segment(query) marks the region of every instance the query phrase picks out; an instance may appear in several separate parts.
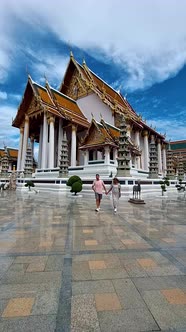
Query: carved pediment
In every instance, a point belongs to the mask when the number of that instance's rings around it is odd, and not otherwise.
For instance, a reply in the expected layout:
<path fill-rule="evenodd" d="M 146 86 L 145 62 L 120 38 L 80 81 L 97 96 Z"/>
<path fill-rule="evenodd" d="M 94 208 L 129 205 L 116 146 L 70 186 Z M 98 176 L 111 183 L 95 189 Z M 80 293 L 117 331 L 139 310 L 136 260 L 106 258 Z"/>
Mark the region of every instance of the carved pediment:
<path fill-rule="evenodd" d="M 85 96 L 91 91 L 86 83 L 81 77 L 77 69 L 76 68 L 71 78 L 70 82 L 66 91 L 66 95 L 70 97 L 75 100 L 79 98 L 80 97 Z"/>
<path fill-rule="evenodd" d="M 38 107 L 37 103 L 38 105 L 38 103 L 36 99 L 34 98 L 36 97 L 33 97 L 27 111 L 28 116 L 29 115 L 35 112 Z"/>
<path fill-rule="evenodd" d="M 39 113 L 37 112 L 42 110 L 42 106 L 38 100 L 34 97 L 33 97 L 29 106 L 26 113 L 29 115 L 31 115 L 35 113 Z"/>

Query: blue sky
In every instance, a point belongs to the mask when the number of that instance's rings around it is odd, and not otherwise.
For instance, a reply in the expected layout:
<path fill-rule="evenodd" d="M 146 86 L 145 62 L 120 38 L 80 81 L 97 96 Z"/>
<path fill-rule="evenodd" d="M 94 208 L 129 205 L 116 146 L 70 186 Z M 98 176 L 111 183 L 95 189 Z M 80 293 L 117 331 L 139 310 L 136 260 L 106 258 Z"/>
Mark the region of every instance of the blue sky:
<path fill-rule="evenodd" d="M 158 131 L 166 134 L 167 139 L 175 140 L 186 139 L 186 31 L 185 27 L 186 15 L 186 0 L 177 1 L 173 0 L 78 0 L 55 0 L 51 1 L 43 0 L 1 0 L 0 5 L 0 132 L 0 147 L 3 147 L 3 143 L 12 147 L 18 147 L 19 141 L 19 130 L 11 126 L 12 119 L 16 116 L 17 108 L 21 100 L 27 81 L 27 72 L 37 83 L 44 84 L 44 75 L 55 89 L 60 86 L 69 58 L 69 53 L 71 49 L 76 59 L 81 62 L 85 59 L 87 64 L 93 71 L 116 89 L 121 90 L 138 114 L 141 114 L 144 119 Z"/>

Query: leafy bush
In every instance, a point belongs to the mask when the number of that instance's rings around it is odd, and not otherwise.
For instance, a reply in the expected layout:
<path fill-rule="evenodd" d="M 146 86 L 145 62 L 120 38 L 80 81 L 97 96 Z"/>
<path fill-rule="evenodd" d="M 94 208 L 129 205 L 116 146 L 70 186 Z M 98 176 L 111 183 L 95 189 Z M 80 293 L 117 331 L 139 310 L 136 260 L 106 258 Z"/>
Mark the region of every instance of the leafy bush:
<path fill-rule="evenodd" d="M 26 181 L 25 187 L 28 187 L 29 188 L 29 192 L 31 187 L 35 187 L 35 183 L 34 185 L 33 181 L 29 180 L 30 181 Z"/>
<path fill-rule="evenodd" d="M 66 184 L 68 186 L 72 186 L 73 183 L 78 182 L 82 183 L 82 181 L 80 177 L 75 175 L 73 176 L 71 176 L 68 180 Z"/>
<path fill-rule="evenodd" d="M 76 193 L 75 194 L 75 195 L 79 192 L 81 192 L 82 188 L 82 182 L 76 181 L 78 182 L 74 182 L 72 185 L 71 193 L 72 192 Z"/>
<path fill-rule="evenodd" d="M 68 180 L 66 184 L 66 185 L 71 187 L 71 192 L 74 192 L 75 195 L 82 190 L 82 181 L 80 177 L 75 175 L 73 176 L 71 176 Z"/>

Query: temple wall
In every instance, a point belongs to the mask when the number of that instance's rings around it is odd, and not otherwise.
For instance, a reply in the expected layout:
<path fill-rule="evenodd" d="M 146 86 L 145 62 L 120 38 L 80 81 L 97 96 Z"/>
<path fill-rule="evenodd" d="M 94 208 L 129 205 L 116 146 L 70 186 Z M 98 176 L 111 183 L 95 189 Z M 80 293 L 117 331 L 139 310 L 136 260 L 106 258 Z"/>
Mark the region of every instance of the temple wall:
<path fill-rule="evenodd" d="M 92 112 L 96 121 L 100 122 L 100 113 L 101 113 L 104 120 L 105 121 L 112 125 L 114 125 L 114 118 L 112 115 L 112 113 L 110 107 L 103 103 L 100 99 L 96 94 L 92 94 L 77 100 L 78 107 L 79 106 L 83 113 L 87 118 L 90 123 L 92 119 L 92 115 L 91 114 Z"/>

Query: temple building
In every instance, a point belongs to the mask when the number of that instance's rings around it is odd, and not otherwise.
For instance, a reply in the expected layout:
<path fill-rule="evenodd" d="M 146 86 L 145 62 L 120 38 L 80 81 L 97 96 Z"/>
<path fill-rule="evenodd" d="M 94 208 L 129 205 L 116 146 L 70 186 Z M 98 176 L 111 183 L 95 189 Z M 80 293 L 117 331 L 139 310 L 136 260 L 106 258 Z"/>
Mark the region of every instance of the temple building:
<path fill-rule="evenodd" d="M 7 169 L 9 172 L 14 171 L 17 169 L 17 163 L 18 153 L 18 149 L 11 148 L 7 147 L 8 148 L 1 148 L 0 151 L 0 174 L 2 171 L 3 165 L 3 161 L 6 154 L 7 160 Z"/>
<path fill-rule="evenodd" d="M 177 141 L 170 141 L 169 145 L 169 149 L 172 154 L 173 163 L 174 167 L 174 174 L 177 175 L 178 178 L 184 178 L 184 176 L 186 180 L 186 140 L 181 140 Z"/>
<path fill-rule="evenodd" d="M 57 175 L 59 172 L 62 142 L 65 134 L 67 143 L 69 170 L 69 174 L 76 174 L 82 176 L 95 175 L 96 171 L 105 176 L 113 175 L 117 174 L 119 141 L 121 130 L 122 118 L 126 119 L 127 143 L 129 151 L 129 159 L 130 176 L 139 177 L 149 177 L 149 173 L 154 174 L 158 177 L 166 174 L 166 144 L 165 137 L 147 124 L 134 110 L 127 100 L 123 97 L 121 93 L 115 90 L 89 69 L 85 62 L 81 66 L 71 54 L 63 80 L 58 91 L 51 87 L 47 80 L 44 87 L 38 84 L 29 76 L 23 97 L 12 125 L 20 129 L 20 138 L 17 169 L 19 172 L 23 172 L 25 168 L 25 163 L 28 144 L 31 145 L 33 156 L 35 143 L 39 144 L 38 161 L 37 168 L 35 172 L 35 176 L 45 176 L 49 172 L 51 177 Z"/>

